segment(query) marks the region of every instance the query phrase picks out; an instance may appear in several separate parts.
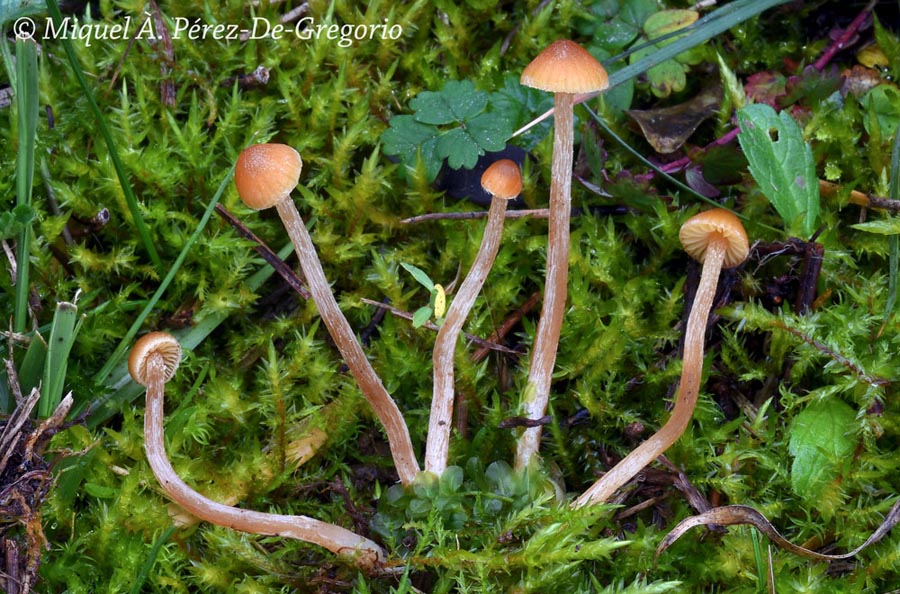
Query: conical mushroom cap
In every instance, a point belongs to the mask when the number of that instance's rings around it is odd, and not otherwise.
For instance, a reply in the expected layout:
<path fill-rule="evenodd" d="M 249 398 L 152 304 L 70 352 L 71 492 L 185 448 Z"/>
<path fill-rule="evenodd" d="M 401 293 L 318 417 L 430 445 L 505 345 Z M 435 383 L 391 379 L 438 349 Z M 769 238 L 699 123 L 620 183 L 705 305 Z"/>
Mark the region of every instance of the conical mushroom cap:
<path fill-rule="evenodd" d="M 297 185 L 302 168 L 302 159 L 297 151 L 288 145 L 272 143 L 252 145 L 243 150 L 238 158 L 235 169 L 234 179 L 239 195 L 246 205 L 255 210 L 268 208 L 285 199 Z"/>
<path fill-rule="evenodd" d="M 508 159 L 501 159 L 491 164 L 484 172 L 481 178 L 481 184 L 484 190 L 493 196 L 504 199 L 513 199 L 521 193 L 523 185 L 520 170 L 516 163 Z"/>
<path fill-rule="evenodd" d="M 589 52 L 573 41 L 567 40 L 557 40 L 541 52 L 523 71 L 521 77 L 521 84 L 549 92 L 577 94 L 603 90 L 608 87 L 608 75 L 605 69 Z"/>
<path fill-rule="evenodd" d="M 679 232 L 679 238 L 686 252 L 692 257 L 700 262 L 704 261 L 710 240 L 714 235 L 718 235 L 727 241 L 727 245 L 723 268 L 731 268 L 737 266 L 747 258 L 749 251 L 748 236 L 740 220 L 730 211 L 718 207 L 698 214 L 685 221 Z"/>

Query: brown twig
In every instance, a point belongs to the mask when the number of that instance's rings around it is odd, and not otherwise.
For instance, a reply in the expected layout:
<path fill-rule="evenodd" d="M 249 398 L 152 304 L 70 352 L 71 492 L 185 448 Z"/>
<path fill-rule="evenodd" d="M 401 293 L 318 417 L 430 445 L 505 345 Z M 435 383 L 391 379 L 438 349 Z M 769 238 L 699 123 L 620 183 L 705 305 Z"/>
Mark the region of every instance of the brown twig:
<path fill-rule="evenodd" d="M 153 21 L 156 41 L 158 45 L 157 50 L 160 57 L 160 96 L 162 104 L 168 107 L 174 107 L 176 103 L 176 94 L 174 82 L 171 77 L 172 66 L 175 62 L 175 56 L 169 29 L 155 0 L 150 0 L 151 17 Z"/>
<path fill-rule="evenodd" d="M 862 27 L 877 3 L 877 0 L 871 0 L 854 19 L 843 32 L 823 53 L 817 61 L 813 65 L 818 71 L 822 71 L 835 55 L 849 43 Z"/>
<path fill-rule="evenodd" d="M 523 353 L 467 333 L 463 333 L 466 339 L 475 344 L 485 348 L 518 356 L 523 355 Z M 362 303 L 385 309 L 398 317 L 409 320 L 413 320 L 413 314 L 399 309 L 385 303 L 365 298 L 361 298 Z M 431 322 L 427 322 L 420 326 L 433 331 L 438 331 L 439 327 Z"/>
<path fill-rule="evenodd" d="M 542 293 L 538 291 L 534 293 L 518 308 L 504 320 L 501 324 L 490 336 L 487 340 L 494 344 L 498 344 L 522 319 L 526 315 L 532 310 L 542 297 Z M 480 348 L 472 355 L 471 360 L 476 364 L 482 362 L 492 349 L 489 347 L 485 346 Z"/>
<path fill-rule="evenodd" d="M 428 221 L 443 220 L 466 220 L 479 219 L 487 217 L 487 211 L 475 211 L 471 212 L 428 213 L 403 219 L 400 222 L 404 224 L 414 224 Z M 545 208 L 543 209 L 534 209 L 512 210 L 506 212 L 506 219 L 512 219 L 525 217 L 542 218 L 547 218 L 549 210 Z"/>
<path fill-rule="evenodd" d="M 236 217 L 219 203 L 215 207 L 216 212 L 236 230 L 238 234 L 256 244 L 255 249 L 261 256 L 285 281 L 290 287 L 305 299 L 310 299 L 310 294 L 302 278 L 257 236 L 251 231 Z"/>
<path fill-rule="evenodd" d="M 869 208 L 885 210 L 895 214 L 900 212 L 900 200 L 894 200 L 887 198 L 873 196 L 857 190 L 851 190 L 848 199 L 850 203 Z M 841 186 L 824 180 L 819 180 L 819 185 L 820 193 L 829 196 L 836 194 L 841 190 Z"/>

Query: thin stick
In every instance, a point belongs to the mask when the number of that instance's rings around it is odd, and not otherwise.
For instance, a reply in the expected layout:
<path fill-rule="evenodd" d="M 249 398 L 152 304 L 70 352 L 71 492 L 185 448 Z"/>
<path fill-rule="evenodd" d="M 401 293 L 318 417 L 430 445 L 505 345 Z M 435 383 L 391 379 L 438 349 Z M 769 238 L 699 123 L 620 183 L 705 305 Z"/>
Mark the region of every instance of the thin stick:
<path fill-rule="evenodd" d="M 474 344 L 478 345 L 482 348 L 516 356 L 520 356 L 525 353 L 509 348 L 489 339 L 484 339 L 468 333 L 463 333 L 466 339 Z M 361 302 L 365 304 L 374 306 L 385 310 L 398 317 L 411 321 L 414 317 L 412 313 L 404 311 L 385 303 L 365 298 L 361 298 Z M 441 330 L 435 323 L 427 322 L 420 327 L 435 331 Z"/>

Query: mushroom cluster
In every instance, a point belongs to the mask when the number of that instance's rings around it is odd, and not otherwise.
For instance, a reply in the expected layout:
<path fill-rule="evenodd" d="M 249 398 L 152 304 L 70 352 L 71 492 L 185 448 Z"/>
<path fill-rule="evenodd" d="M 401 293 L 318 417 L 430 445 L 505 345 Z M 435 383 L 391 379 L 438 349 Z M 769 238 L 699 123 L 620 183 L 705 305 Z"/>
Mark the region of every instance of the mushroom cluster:
<path fill-rule="evenodd" d="M 562 40 L 549 45 L 522 73 L 522 84 L 554 92 L 556 117 L 552 159 L 545 292 L 522 403 L 524 419 L 533 421 L 545 415 L 565 309 L 567 292 L 573 146 L 573 95 L 605 89 L 608 83 L 606 72 L 592 55 L 572 41 Z M 404 417 L 372 367 L 334 296 L 305 225 L 290 195 L 299 182 L 303 162 L 296 150 L 284 144 L 259 144 L 246 147 L 237 160 L 234 176 L 237 191 L 246 206 L 257 211 L 274 206 L 292 242 L 318 312 L 354 378 L 384 428 L 401 484 L 409 487 L 421 473 Z M 181 358 L 181 347 L 171 335 L 153 331 L 134 344 L 128 367 L 135 381 L 146 387 L 145 448 L 153 472 L 169 497 L 200 519 L 245 532 L 284 536 L 318 544 L 367 568 L 380 567 L 386 555 L 378 544 L 349 530 L 311 518 L 250 511 L 217 503 L 193 490 L 177 474 L 166 456 L 163 427 L 164 386 L 173 376 Z M 679 438 L 687 427 L 696 403 L 701 381 L 705 331 L 721 269 L 739 265 L 748 255 L 747 235 L 735 215 L 717 208 L 695 216 L 685 223 L 679 236 L 688 254 L 704 263 L 699 287 L 688 319 L 684 347 L 683 372 L 674 409 L 668 422 L 653 436 L 633 451 L 573 503 L 577 506 L 603 502 Z M 499 160 L 486 169 L 480 183 L 493 198 L 478 253 L 449 308 L 436 339 L 433 354 L 433 392 L 425 452 L 425 472 L 441 475 L 447 468 L 455 389 L 454 356 L 461 330 L 492 267 L 500 245 L 508 201 L 521 193 L 523 185 L 520 169 L 513 161 Z M 517 443 L 516 466 L 523 469 L 535 459 L 540 443 L 540 425 L 524 429 Z"/>

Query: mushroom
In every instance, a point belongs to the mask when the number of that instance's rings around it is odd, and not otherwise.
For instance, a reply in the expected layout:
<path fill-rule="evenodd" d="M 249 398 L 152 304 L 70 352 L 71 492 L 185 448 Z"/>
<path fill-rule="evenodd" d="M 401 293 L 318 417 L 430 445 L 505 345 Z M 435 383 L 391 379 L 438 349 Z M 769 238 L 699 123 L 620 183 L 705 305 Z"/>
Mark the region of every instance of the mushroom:
<path fill-rule="evenodd" d="M 152 471 L 168 496 L 188 512 L 207 522 L 244 532 L 270 536 L 283 536 L 319 545 L 337 554 L 351 558 L 364 569 L 375 569 L 384 561 L 384 553 L 380 546 L 368 539 L 341 527 L 308 517 L 265 513 L 228 506 L 214 501 L 195 491 L 184 482 L 172 467 L 165 450 L 163 417 L 164 405 L 164 386 L 173 377 L 181 358 L 181 347 L 174 337 L 164 332 L 152 332 L 140 338 L 133 347 L 128 360 L 129 371 L 135 381 L 146 387 L 146 407 L 144 427 L 145 449 Z"/>
<path fill-rule="evenodd" d="M 533 420 L 543 417 L 548 403 L 550 386 L 565 309 L 567 290 L 574 133 L 573 128 L 573 101 L 576 94 L 602 90 L 608 87 L 608 76 L 602 65 L 586 50 L 574 42 L 567 40 L 559 40 L 552 43 L 525 68 L 521 76 L 521 84 L 554 93 L 555 104 L 554 111 L 555 122 L 549 207 L 547 263 L 543 305 L 533 347 L 528 380 L 523 400 L 523 417 Z M 524 430 L 517 443 L 516 468 L 524 468 L 539 449 L 541 429 L 540 425 Z"/>
<path fill-rule="evenodd" d="M 701 277 L 688 318 L 685 334 L 681 377 L 675 403 L 670 418 L 660 430 L 631 452 L 595 483 L 573 503 L 576 507 L 607 501 L 610 496 L 651 462 L 667 450 L 684 432 L 691 419 L 697 400 L 702 373 L 706 328 L 721 269 L 738 266 L 746 259 L 749 249 L 747 234 L 739 219 L 729 211 L 718 208 L 700 213 L 687 220 L 680 229 L 679 238 L 686 252 L 692 257 L 702 263 Z"/>
<path fill-rule="evenodd" d="M 449 442 L 454 396 L 454 354 L 459 333 L 492 266 L 499 248 L 507 205 L 508 201 L 519 195 L 522 189 L 521 173 L 517 164 L 507 158 L 493 163 L 484 172 L 481 179 L 482 186 L 492 197 L 480 248 L 471 267 L 452 302 L 437 336 L 433 352 L 434 381 L 433 394 L 426 445 L 425 470 L 440 475 L 447 467 Z"/>
<path fill-rule="evenodd" d="M 328 330 L 354 378 L 385 429 L 394 461 L 401 481 L 405 485 L 411 484 L 419 470 L 407 426 L 400 411 L 370 364 L 351 327 L 339 308 L 325 275 L 308 232 L 290 196 L 291 191 L 297 186 L 303 162 L 296 150 L 284 144 L 258 144 L 247 147 L 238 158 L 234 175 L 236 187 L 241 198 L 248 207 L 258 211 L 274 205 L 293 243 L 314 301 Z"/>

